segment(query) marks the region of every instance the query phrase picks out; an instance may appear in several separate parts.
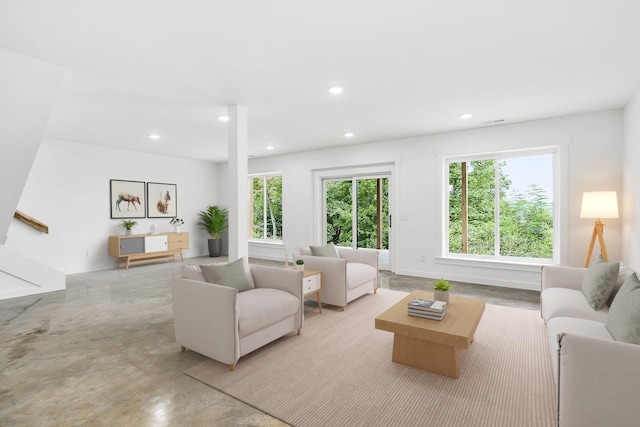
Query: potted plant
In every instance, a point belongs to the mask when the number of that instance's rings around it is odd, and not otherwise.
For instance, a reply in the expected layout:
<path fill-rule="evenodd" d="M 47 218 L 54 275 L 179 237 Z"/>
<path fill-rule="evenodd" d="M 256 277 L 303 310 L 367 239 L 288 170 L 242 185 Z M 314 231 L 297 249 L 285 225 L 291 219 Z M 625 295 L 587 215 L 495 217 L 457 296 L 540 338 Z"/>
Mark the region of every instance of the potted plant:
<path fill-rule="evenodd" d="M 434 300 L 440 301 L 449 302 L 449 292 L 453 285 L 444 279 L 440 277 L 434 284 Z"/>
<path fill-rule="evenodd" d="M 197 224 L 209 233 L 211 238 L 208 241 L 208 246 L 210 257 L 218 257 L 221 255 L 222 245 L 222 241 L 220 237 L 221 233 L 227 228 L 228 212 L 226 209 L 222 209 L 215 205 L 210 205 L 203 211 L 198 212 L 200 220 Z"/>
<path fill-rule="evenodd" d="M 120 228 L 124 230 L 125 231 L 125 235 L 131 235 L 132 233 L 132 229 L 137 225 L 137 221 L 133 220 L 123 220 L 121 224 L 120 223 Z"/>
<path fill-rule="evenodd" d="M 301 271 L 304 270 L 304 261 L 302 259 L 298 259 L 297 261 L 296 259 L 296 269 Z"/>
<path fill-rule="evenodd" d="M 176 233 L 180 232 L 180 226 L 184 224 L 184 220 L 183 220 L 180 218 L 176 217 L 170 220 L 170 225 L 174 225 L 174 230 Z"/>

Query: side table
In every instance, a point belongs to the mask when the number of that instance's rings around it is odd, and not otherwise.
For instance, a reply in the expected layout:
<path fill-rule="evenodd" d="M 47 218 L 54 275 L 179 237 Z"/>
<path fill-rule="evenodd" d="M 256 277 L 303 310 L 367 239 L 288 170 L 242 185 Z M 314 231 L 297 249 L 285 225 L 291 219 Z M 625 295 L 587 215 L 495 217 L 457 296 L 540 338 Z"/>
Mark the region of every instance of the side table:
<path fill-rule="evenodd" d="M 303 295 L 306 296 L 315 293 L 317 299 L 319 312 L 322 314 L 320 292 L 321 294 L 321 271 L 308 269 L 304 269 L 303 272 L 303 279 L 302 283 L 303 289 Z"/>

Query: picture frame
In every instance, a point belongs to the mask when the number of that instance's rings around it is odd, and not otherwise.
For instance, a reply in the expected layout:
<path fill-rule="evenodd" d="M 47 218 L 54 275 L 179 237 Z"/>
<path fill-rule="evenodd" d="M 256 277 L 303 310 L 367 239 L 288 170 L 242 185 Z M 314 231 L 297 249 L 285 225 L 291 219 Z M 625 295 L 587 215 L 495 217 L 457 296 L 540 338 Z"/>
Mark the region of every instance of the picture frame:
<path fill-rule="evenodd" d="M 146 204 L 145 193 L 145 182 L 124 180 L 110 179 L 110 216 L 112 219 L 129 218 L 146 218 L 145 208 Z"/>
<path fill-rule="evenodd" d="M 177 185 L 175 184 L 148 182 L 147 185 L 147 218 L 173 218 L 177 217 Z"/>

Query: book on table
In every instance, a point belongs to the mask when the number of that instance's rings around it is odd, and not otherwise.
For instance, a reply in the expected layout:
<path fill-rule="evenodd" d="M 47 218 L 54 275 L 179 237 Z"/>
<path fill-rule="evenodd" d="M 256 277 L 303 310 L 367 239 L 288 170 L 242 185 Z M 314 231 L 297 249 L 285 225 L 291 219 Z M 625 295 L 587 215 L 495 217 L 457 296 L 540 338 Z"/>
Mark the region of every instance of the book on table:
<path fill-rule="evenodd" d="M 430 313 L 442 313 L 446 308 L 447 303 L 442 301 L 438 301 L 421 298 L 414 298 L 408 302 L 408 309 L 419 310 L 424 311 Z"/>
<path fill-rule="evenodd" d="M 430 313 L 425 311 L 419 310 L 415 310 L 410 308 L 409 310 L 408 308 L 408 315 L 411 316 L 417 317 L 434 320 L 442 320 L 446 314 L 446 310 L 444 310 L 440 313 Z"/>

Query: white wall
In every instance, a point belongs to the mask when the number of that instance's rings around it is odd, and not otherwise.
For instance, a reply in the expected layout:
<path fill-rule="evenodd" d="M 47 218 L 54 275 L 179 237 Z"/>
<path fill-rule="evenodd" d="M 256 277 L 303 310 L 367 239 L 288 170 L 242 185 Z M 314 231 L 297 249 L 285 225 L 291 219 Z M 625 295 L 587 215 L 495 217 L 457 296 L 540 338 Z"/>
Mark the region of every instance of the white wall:
<path fill-rule="evenodd" d="M 628 103 L 624 110 L 623 189 L 623 205 L 622 214 L 623 218 L 622 232 L 625 237 L 623 241 L 623 260 L 631 267 L 638 271 L 640 270 L 640 186 L 640 168 L 637 163 L 640 158 L 640 91 Z"/>
<path fill-rule="evenodd" d="M 442 156 L 550 146 L 560 146 L 561 178 L 561 197 L 562 265 L 583 266 L 594 221 L 579 218 L 582 192 L 602 189 L 621 190 L 622 140 L 622 110 L 610 111 L 434 135 L 356 146 L 249 160 L 249 173 L 283 172 L 284 249 L 250 246 L 250 256 L 281 259 L 283 252 L 294 253 L 299 246 L 322 243 L 318 233 L 318 200 L 314 176 L 324 169 L 366 165 L 391 164 L 395 169 L 393 180 L 393 230 L 395 234 L 394 269 L 396 273 L 435 278 L 444 276 L 448 279 L 529 289 L 539 289 L 539 269 L 501 263 L 476 263 L 465 265 L 441 260 L 442 215 L 441 166 Z M 610 259 L 619 259 L 621 255 L 620 220 L 606 220 L 605 238 Z M 425 262 L 420 261 L 420 255 L 425 255 Z"/>
<path fill-rule="evenodd" d="M 17 209 L 49 225 L 49 235 L 40 233 L 15 220 L 11 224 L 6 245 L 16 251 L 66 273 L 84 272 L 114 267 L 114 259 L 108 255 L 108 235 L 123 233 L 119 228 L 120 220 L 110 218 L 110 179 L 128 180 L 177 184 L 177 214 L 186 221 L 180 230 L 190 232 L 190 248 L 183 253 L 187 257 L 207 255 L 207 233 L 197 227 L 197 212 L 218 200 L 217 165 L 213 163 L 161 156 L 63 141 L 45 140 L 40 147 Z M 151 224 L 155 225 L 157 232 L 174 231 L 168 219 L 140 218 L 134 233 L 149 233 Z"/>

